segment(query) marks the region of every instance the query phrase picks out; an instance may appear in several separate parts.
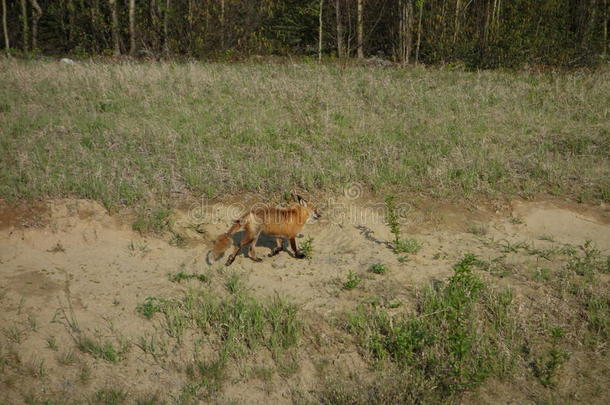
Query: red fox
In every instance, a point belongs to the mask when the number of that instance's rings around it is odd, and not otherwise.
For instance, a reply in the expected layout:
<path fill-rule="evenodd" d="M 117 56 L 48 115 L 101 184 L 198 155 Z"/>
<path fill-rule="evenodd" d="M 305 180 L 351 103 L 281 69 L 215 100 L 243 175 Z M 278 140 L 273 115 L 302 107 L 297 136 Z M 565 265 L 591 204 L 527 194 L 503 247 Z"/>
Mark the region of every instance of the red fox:
<path fill-rule="evenodd" d="M 299 195 L 292 193 L 296 203 L 287 208 L 273 207 L 262 207 L 251 209 L 234 222 L 227 232 L 219 236 L 215 242 L 212 249 L 208 252 L 207 257 L 208 264 L 212 264 L 221 257 L 231 244 L 231 236 L 243 228 L 245 232 L 243 238 L 226 261 L 225 265 L 228 266 L 232 264 L 241 248 L 249 244 L 249 257 L 256 262 L 263 260 L 257 257 L 254 249 L 261 232 L 275 237 L 276 246 L 268 256 L 275 256 L 283 250 L 283 238 L 289 239 L 295 258 L 302 258 L 306 257 L 297 248 L 295 238 L 298 233 L 309 220 L 320 218 L 320 213 L 316 208 Z"/>

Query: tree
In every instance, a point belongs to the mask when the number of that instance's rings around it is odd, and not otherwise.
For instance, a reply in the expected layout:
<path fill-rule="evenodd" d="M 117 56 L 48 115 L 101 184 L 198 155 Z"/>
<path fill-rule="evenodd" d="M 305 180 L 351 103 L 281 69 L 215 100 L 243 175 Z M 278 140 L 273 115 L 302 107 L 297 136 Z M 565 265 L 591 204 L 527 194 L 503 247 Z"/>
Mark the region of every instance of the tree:
<path fill-rule="evenodd" d="M 28 36 L 29 32 L 28 21 L 27 4 L 27 0 L 20 0 L 21 6 L 22 31 L 23 40 L 22 41 L 22 48 L 24 52 L 28 52 L 29 48 L 29 40 Z"/>
<path fill-rule="evenodd" d="M 408 64 L 411 52 L 412 44 L 412 33 L 413 11 L 413 4 L 412 0 L 399 0 L 399 49 L 398 54 L 401 64 Z"/>
<path fill-rule="evenodd" d="M 33 8 L 32 29 L 32 49 L 35 50 L 37 49 L 38 27 L 38 23 L 43 14 L 43 10 L 42 9 L 36 0 L 30 0 Z"/>
<path fill-rule="evenodd" d="M 111 14 L 111 30 L 113 49 L 113 56 L 119 56 L 121 53 L 120 48 L 119 29 L 118 12 L 117 14 L 116 0 L 108 0 L 110 8 Z"/>
<path fill-rule="evenodd" d="M 135 53 L 136 49 L 136 45 L 135 20 L 135 0 L 129 0 L 129 23 L 130 45 L 130 50 L 129 52 L 132 57 Z"/>
<path fill-rule="evenodd" d="M 341 0 L 335 0 L 335 6 L 337 39 L 336 38 L 337 48 L 337 57 L 341 58 L 345 57 L 344 37 L 341 8 Z"/>
<path fill-rule="evenodd" d="M 419 9 L 418 28 L 417 35 L 417 39 L 415 55 L 415 63 L 417 64 L 419 61 L 419 54 L 421 42 L 422 28 L 423 12 L 424 0 L 417 0 L 417 5 Z"/>
<path fill-rule="evenodd" d="M 364 58 L 363 41 L 364 43 L 364 33 L 363 10 L 363 0 L 357 0 L 357 58 Z"/>
<path fill-rule="evenodd" d="M 10 54 L 10 43 L 8 34 L 7 17 L 7 11 L 6 0 L 2 0 L 2 17 L 3 31 L 5 42 L 5 47 L 7 54 Z"/>
<path fill-rule="evenodd" d="M 164 14 L 163 26 L 164 38 L 164 52 L 167 58 L 167 56 L 169 56 L 170 49 L 169 48 L 169 30 L 168 26 L 169 22 L 169 14 L 171 3 L 170 5 L 170 0 L 166 0 Z M 223 8 L 224 10 L 224 0 L 222 0 Z"/>
<path fill-rule="evenodd" d="M 319 0 L 319 25 L 318 46 L 318 60 L 321 61 L 322 57 L 322 50 L 323 28 L 323 0 Z"/>

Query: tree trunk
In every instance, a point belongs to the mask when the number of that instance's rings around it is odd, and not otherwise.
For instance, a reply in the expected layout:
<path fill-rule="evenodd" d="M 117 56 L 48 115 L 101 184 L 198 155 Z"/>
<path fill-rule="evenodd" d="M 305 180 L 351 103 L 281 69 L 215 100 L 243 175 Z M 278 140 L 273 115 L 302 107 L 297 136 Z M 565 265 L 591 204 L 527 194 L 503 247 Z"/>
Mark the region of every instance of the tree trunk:
<path fill-rule="evenodd" d="M 604 41 L 603 46 L 604 44 L 604 50 L 603 54 L 605 60 L 608 55 L 608 0 L 604 0 Z"/>
<path fill-rule="evenodd" d="M 224 50 L 225 44 L 225 0 L 221 0 L 221 13 L 220 17 L 221 33 L 221 49 Z"/>
<path fill-rule="evenodd" d="M 422 29 L 423 9 L 424 4 L 424 0 L 420 0 L 419 7 L 418 29 L 417 37 L 417 41 L 415 55 L 415 63 L 417 64 L 419 60 L 419 54 L 421 42 Z"/>
<path fill-rule="evenodd" d="M 32 29 L 32 50 L 36 50 L 37 48 L 38 21 L 41 17 L 43 13 L 42 9 L 36 0 L 30 0 L 33 8 Z"/>
<path fill-rule="evenodd" d="M 3 31 L 5 42 L 5 47 L 7 55 L 10 55 L 10 43 L 8 34 L 7 17 L 7 11 L 6 0 L 2 0 L 2 19 Z"/>
<path fill-rule="evenodd" d="M 29 40 L 28 36 L 29 30 L 28 25 L 27 0 L 20 0 L 21 6 L 22 29 L 23 41 L 22 47 L 24 52 L 28 52 L 29 48 Z"/>
<path fill-rule="evenodd" d="M 318 60 L 321 61 L 322 57 L 322 50 L 323 28 L 323 0 L 320 0 L 319 5 L 319 20 L 318 51 Z"/>
<path fill-rule="evenodd" d="M 117 14 L 116 0 L 109 0 L 109 4 L 111 12 L 111 32 L 113 47 L 113 56 L 119 56 L 121 53 L 120 48 L 119 29 L 118 12 Z"/>
<path fill-rule="evenodd" d="M 364 40 L 363 5 L 363 0 L 357 0 L 357 57 L 362 59 L 364 56 L 363 44 Z"/>
<path fill-rule="evenodd" d="M 399 59 L 402 65 L 408 64 L 409 62 L 412 44 L 412 33 L 413 7 L 412 0 L 401 0 L 399 3 L 400 8 L 399 13 L 400 16 L 399 21 Z"/>
<path fill-rule="evenodd" d="M 135 28 L 135 0 L 129 0 L 129 23 L 130 45 L 130 50 L 129 52 L 131 56 L 134 56 L 136 51 L 136 40 L 135 35 L 136 37 Z"/>
<path fill-rule="evenodd" d="M 166 0 L 165 8 L 164 13 L 163 29 L 164 33 L 164 52 L 166 57 L 168 57 L 170 52 L 169 45 L 169 13 L 171 5 L 170 0 Z"/>
<path fill-rule="evenodd" d="M 336 21 L 337 39 L 337 54 L 339 58 L 345 57 L 344 38 L 341 8 L 340 6 L 341 0 L 335 0 Z"/>
<path fill-rule="evenodd" d="M 459 17 L 461 6 L 461 0 L 456 0 L 456 6 L 454 22 L 454 26 L 453 45 L 456 42 L 459 31 Z"/>

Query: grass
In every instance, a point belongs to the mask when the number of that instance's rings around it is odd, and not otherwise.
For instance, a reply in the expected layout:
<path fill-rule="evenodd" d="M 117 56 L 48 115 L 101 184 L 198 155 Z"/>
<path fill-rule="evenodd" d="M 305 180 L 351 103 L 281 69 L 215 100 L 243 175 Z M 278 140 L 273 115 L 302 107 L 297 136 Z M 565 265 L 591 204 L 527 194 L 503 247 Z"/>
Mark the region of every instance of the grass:
<path fill-rule="evenodd" d="M 313 257 L 313 243 L 314 239 L 311 237 L 309 237 L 300 243 L 300 252 L 306 256 L 304 257 L 311 261 Z"/>
<path fill-rule="evenodd" d="M 249 294 L 236 273 L 231 273 L 227 284 L 228 294 L 223 296 L 206 290 L 190 290 L 181 298 L 170 299 L 149 297 L 138 308 L 138 312 L 151 314 L 150 318 L 159 321 L 154 330 L 160 331 L 161 335 L 155 334 L 143 336 L 137 346 L 158 361 L 168 354 L 168 348 L 172 345 L 182 346 L 189 336 L 197 336 L 194 359 L 185 366 L 185 372 L 189 381 L 183 386 L 180 396 L 182 401 L 194 401 L 209 398 L 221 389 L 227 378 L 227 368 L 231 362 L 236 362 L 259 350 L 267 350 L 272 356 L 280 370 L 286 362 L 283 353 L 298 344 L 302 333 L 303 326 L 296 307 L 277 297 L 267 300 L 259 300 Z M 211 349 L 212 356 L 200 356 L 201 347 Z M 152 318 L 158 312 L 161 316 Z M 143 308 L 148 308 L 145 313 Z"/>
<path fill-rule="evenodd" d="M 168 275 L 169 280 L 173 282 L 180 282 L 184 280 L 187 280 L 196 279 L 202 282 L 206 282 L 210 280 L 206 274 L 201 274 L 191 273 L 191 274 L 180 271 L 180 272 Z"/>
<path fill-rule="evenodd" d="M 382 391 L 400 395 L 396 402 L 434 402 L 446 400 L 464 391 L 474 389 L 491 376 L 501 377 L 511 370 L 518 347 L 513 338 L 517 329 L 511 314 L 512 294 L 510 290 L 495 291 L 488 288 L 472 270 L 477 258 L 467 254 L 454 268 L 454 274 L 446 284 L 436 289 L 425 289 L 419 294 L 418 311 L 415 315 L 405 314 L 394 316 L 382 309 L 363 307 L 348 315 L 345 325 L 348 331 L 359 339 L 361 348 L 380 369 L 392 369 L 398 378 Z M 322 392 L 328 403 L 333 403 L 339 393 L 334 389 Z M 342 403 L 360 403 L 357 397 L 363 394 L 363 387 L 350 393 L 355 397 Z M 383 393 L 377 399 L 384 398 Z"/>
<path fill-rule="evenodd" d="M 387 266 L 383 264 L 377 263 L 370 265 L 368 269 L 369 272 L 381 275 L 385 274 L 388 270 Z"/>
<path fill-rule="evenodd" d="M 342 289 L 345 290 L 350 290 L 354 289 L 361 283 L 362 279 L 360 276 L 350 270 L 347 275 L 347 279 L 342 285 Z"/>
<path fill-rule="evenodd" d="M 243 191 L 276 192 L 293 189 L 338 191 L 354 180 L 375 191 L 415 192 L 437 198 L 451 198 L 548 193 L 585 201 L 610 201 L 610 164 L 607 158 L 610 142 L 610 127 L 606 114 L 610 84 L 609 71 L 537 74 L 495 71 L 471 72 L 431 69 L 376 69 L 338 66 L 195 63 L 139 63 L 105 64 L 82 61 L 72 67 L 41 61 L 1 60 L 0 67 L 0 175 L 0 197 L 10 199 L 70 196 L 99 200 L 108 208 L 151 202 L 150 207 L 164 207 L 178 195 L 215 197 Z M 164 226 L 164 208 L 152 208 L 153 212 L 143 212 L 135 229 L 156 231 Z"/>

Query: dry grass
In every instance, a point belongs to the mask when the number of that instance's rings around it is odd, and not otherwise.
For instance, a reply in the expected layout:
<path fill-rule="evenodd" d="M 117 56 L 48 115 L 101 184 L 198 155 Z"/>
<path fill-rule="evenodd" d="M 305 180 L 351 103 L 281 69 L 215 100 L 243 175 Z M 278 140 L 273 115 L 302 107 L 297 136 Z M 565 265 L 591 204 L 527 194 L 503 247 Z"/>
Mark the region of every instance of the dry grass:
<path fill-rule="evenodd" d="M 145 63 L 107 64 L 80 62 L 71 67 L 53 62 L 4 61 L 0 61 L 0 196 L 9 199 L 42 197 L 75 196 L 101 200 L 108 208 L 154 200 L 161 205 L 184 194 L 213 196 L 246 190 L 271 192 L 300 187 L 311 190 L 341 190 L 350 181 L 358 181 L 374 190 L 415 191 L 436 197 L 494 196 L 500 193 L 527 195 L 543 192 L 567 196 L 579 200 L 610 200 L 610 126 L 608 118 L 610 79 L 608 72 L 541 74 L 505 72 L 469 72 L 415 69 L 408 70 L 308 65 L 201 64 Z"/>

